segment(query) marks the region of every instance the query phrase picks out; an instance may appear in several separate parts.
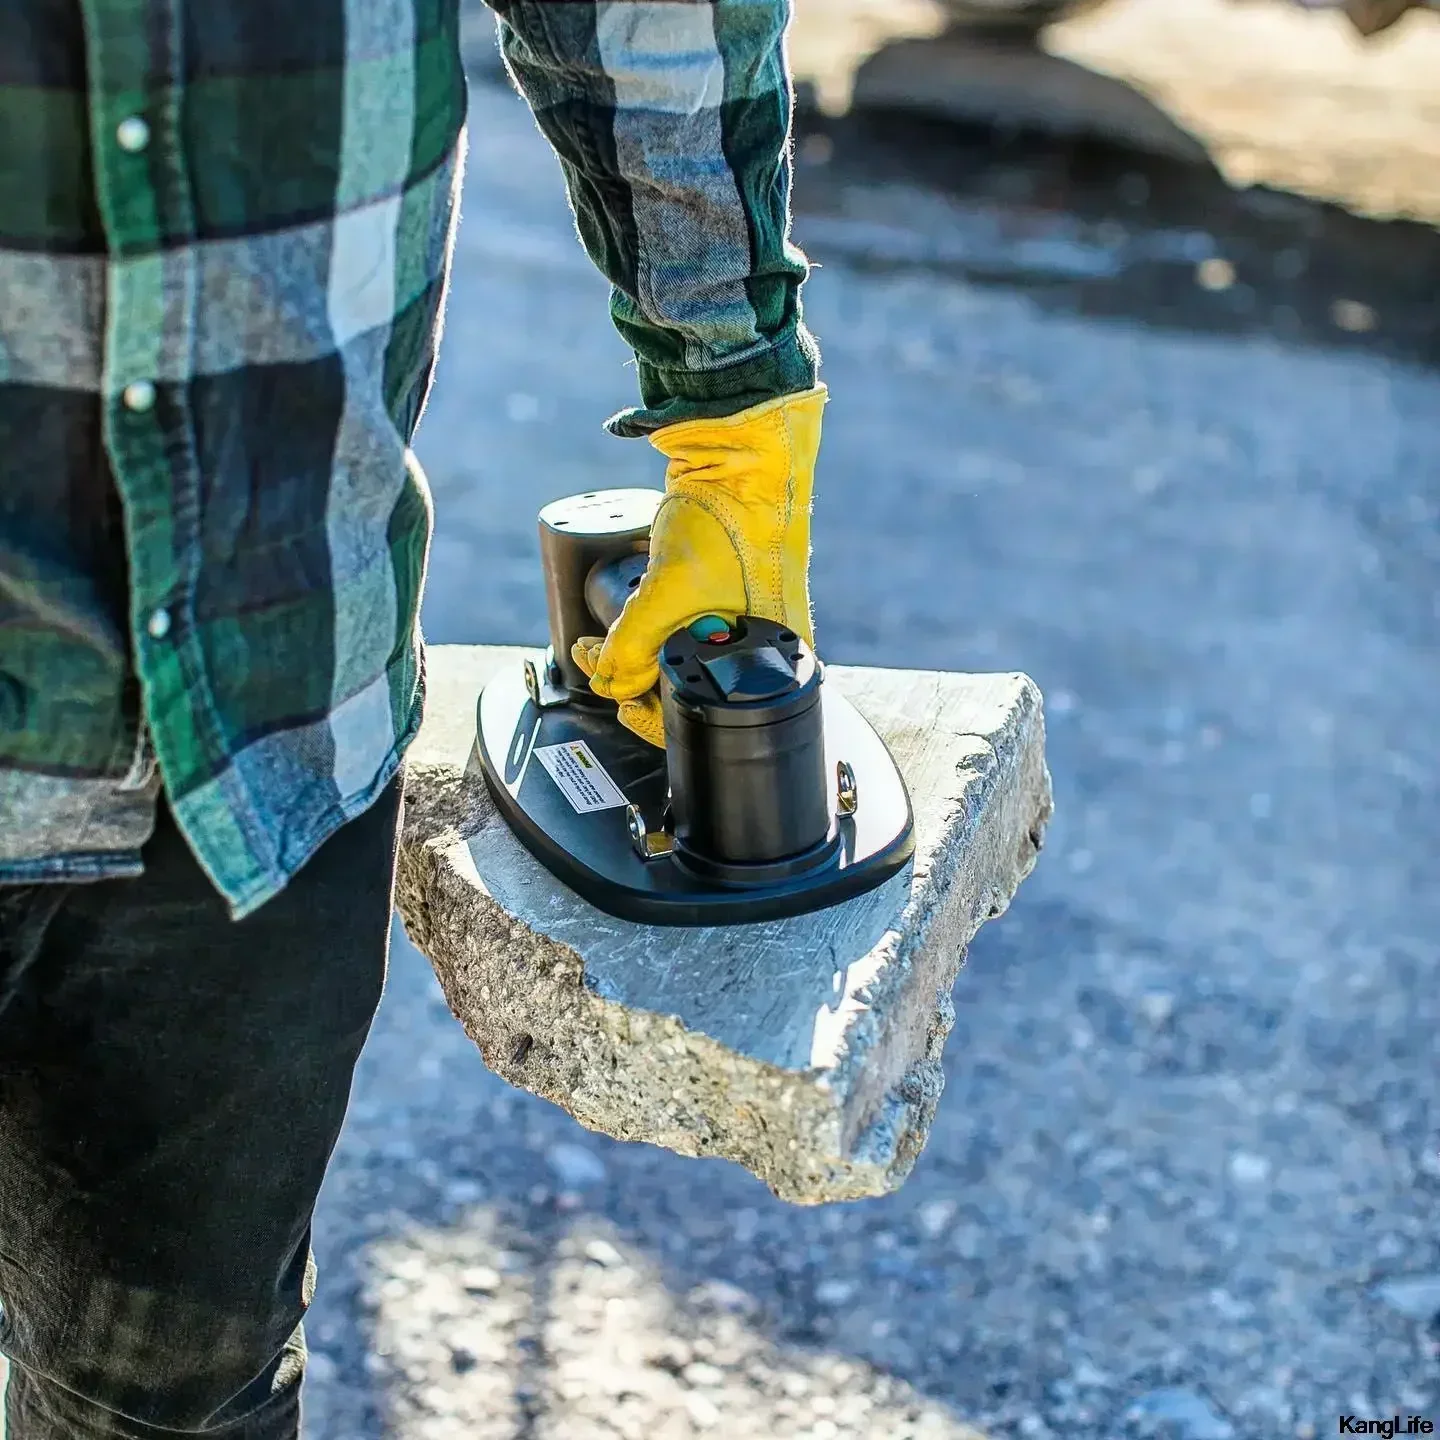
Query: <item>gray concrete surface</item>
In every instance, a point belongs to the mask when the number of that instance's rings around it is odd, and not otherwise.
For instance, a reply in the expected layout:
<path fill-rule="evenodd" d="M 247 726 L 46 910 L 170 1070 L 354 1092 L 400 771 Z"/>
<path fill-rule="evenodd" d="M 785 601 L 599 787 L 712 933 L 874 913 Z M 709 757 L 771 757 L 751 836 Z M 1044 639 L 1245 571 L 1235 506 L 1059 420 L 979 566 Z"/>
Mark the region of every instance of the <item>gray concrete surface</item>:
<path fill-rule="evenodd" d="M 1149 1434 L 1264 1440 L 1335 1433 L 1337 1413 L 1440 1412 L 1433 1303 L 1440 1274 L 1440 1083 L 1437 1079 L 1437 762 L 1440 379 L 1350 344 L 1344 351 L 1095 320 L 920 265 L 864 264 L 822 248 L 808 299 L 832 388 L 815 526 L 820 648 L 841 663 L 1030 672 L 1045 691 L 1058 808 L 1046 856 L 1003 924 L 981 933 L 957 987 L 945 1095 L 927 1151 L 904 1190 L 885 1199 L 805 1211 L 784 1205 L 737 1167 L 601 1140 L 487 1073 L 419 956 L 397 942 L 393 973 L 319 1217 L 310 1435 L 317 1440 L 610 1440 L 616 1437 L 1112 1440 Z M 441 373 L 419 447 L 434 484 L 439 528 L 427 614 L 434 642 L 539 642 L 545 626 L 532 523 L 540 502 L 589 486 L 655 482 L 654 452 L 600 434 L 599 419 L 631 398 L 631 375 L 604 313 L 604 290 L 574 243 L 553 163 L 517 99 L 477 85 L 467 203 Z"/>
<path fill-rule="evenodd" d="M 597 1134 L 739 1163 L 786 1201 L 809 1205 L 879 1196 L 899 1189 L 924 1148 L 944 1083 L 940 1061 L 955 1015 L 950 995 L 968 945 L 981 926 L 1002 916 L 1035 863 L 1052 807 L 1040 693 L 1028 677 L 830 665 L 823 683 L 831 718 L 852 706 L 874 726 L 826 734 L 830 754 L 855 766 L 860 803 L 847 826 L 853 853 L 871 853 L 893 838 L 895 821 L 870 785 L 890 754 L 908 786 L 915 838 L 910 862 L 886 882 L 839 905 L 774 921 L 690 928 L 634 924 L 603 913 L 555 879 L 508 829 L 482 774 L 476 739 L 476 695 L 509 684 L 523 703 L 522 661 L 543 665 L 545 651 L 502 646 L 431 646 L 427 662 L 427 716 L 409 758 L 395 903 L 409 937 L 431 962 L 452 1011 L 494 1072 L 526 1092 L 545 1097 Z M 629 851 L 624 816 L 611 811 L 614 835 Z M 522 775 L 536 737 L 513 761 Z M 508 721 L 497 752 L 513 753 Z"/>

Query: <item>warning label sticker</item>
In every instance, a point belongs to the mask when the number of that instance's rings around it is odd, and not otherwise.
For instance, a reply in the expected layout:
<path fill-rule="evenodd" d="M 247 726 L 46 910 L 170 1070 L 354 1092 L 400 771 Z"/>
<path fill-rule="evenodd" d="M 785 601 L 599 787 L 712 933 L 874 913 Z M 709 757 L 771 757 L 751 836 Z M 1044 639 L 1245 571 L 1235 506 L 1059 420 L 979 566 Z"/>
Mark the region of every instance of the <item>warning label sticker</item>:
<path fill-rule="evenodd" d="M 624 806 L 628 801 L 584 741 L 576 740 L 537 748 L 534 753 L 578 814 Z"/>

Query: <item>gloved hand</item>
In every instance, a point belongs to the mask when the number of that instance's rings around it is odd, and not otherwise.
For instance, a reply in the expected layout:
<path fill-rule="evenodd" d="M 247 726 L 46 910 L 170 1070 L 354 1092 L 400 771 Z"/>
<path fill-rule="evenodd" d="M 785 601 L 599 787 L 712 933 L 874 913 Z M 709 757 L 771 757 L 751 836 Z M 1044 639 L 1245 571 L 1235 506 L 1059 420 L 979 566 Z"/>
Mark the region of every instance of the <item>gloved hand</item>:
<path fill-rule="evenodd" d="M 811 495 L 827 387 L 819 386 L 723 418 L 688 421 L 664 427 L 649 438 L 668 459 L 664 496 L 652 527 L 647 571 L 605 637 L 581 637 L 572 647 L 573 660 L 588 675 L 593 692 L 618 701 L 620 723 L 653 745 L 664 746 L 662 707 L 657 687 L 659 651 L 671 634 L 710 614 L 733 624 L 739 614 L 751 614 L 784 624 L 814 646 L 808 581 Z"/>

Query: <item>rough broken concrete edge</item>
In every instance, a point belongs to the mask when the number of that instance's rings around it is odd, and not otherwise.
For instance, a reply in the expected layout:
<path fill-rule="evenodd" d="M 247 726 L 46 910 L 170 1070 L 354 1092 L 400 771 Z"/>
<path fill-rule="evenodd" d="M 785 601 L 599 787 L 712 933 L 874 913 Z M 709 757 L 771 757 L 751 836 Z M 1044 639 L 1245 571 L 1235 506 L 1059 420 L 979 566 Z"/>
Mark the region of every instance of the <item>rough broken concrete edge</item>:
<path fill-rule="evenodd" d="M 1007 719 L 1004 736 L 992 736 L 984 751 L 959 762 L 963 782 L 956 802 L 969 812 L 944 826 L 944 841 L 929 860 L 931 870 L 947 879 L 936 885 L 913 884 L 911 908 L 903 940 L 893 932 L 886 938 L 893 951 L 863 998 L 870 1003 L 847 1037 L 846 1053 L 835 1083 L 852 1096 L 842 1144 L 853 1164 L 874 1166 L 887 1156 L 888 1188 L 899 1188 L 920 1155 L 945 1083 L 941 1059 L 955 1016 L 952 993 L 971 941 L 983 923 L 1004 914 L 1020 885 L 1034 868 L 1053 809 L 1051 781 L 1044 754 L 1044 717 L 1040 691 L 1028 678 Z M 1003 852 L 1019 836 L 1012 854 Z M 883 1031 L 875 1017 L 886 1015 Z M 1008 758 L 999 764 L 997 750 Z"/>
<path fill-rule="evenodd" d="M 718 1155 L 745 1166 L 781 1197 L 803 1204 L 882 1193 L 876 1177 L 815 1167 L 798 1174 L 794 1157 L 839 1155 L 840 1120 L 830 1096 L 808 1076 L 740 1059 L 719 1042 L 687 1028 L 673 1016 L 636 1011 L 603 999 L 584 984 L 582 958 L 570 947 L 539 935 L 504 911 L 467 875 L 466 842 L 453 834 L 401 846 L 396 901 L 408 934 L 432 964 L 447 1002 L 492 1071 L 509 1083 L 558 1105 L 585 1127 L 620 1139 L 652 1143 L 686 1156 Z M 409 783 L 422 786 L 458 778 L 444 767 L 427 767 Z M 778 1110 L 789 1118 L 783 1133 L 768 1127 L 764 1116 Z M 492 814 L 474 835 L 502 822 Z"/>
<path fill-rule="evenodd" d="M 944 849 L 972 846 L 971 864 L 939 868 L 951 881 L 936 888 L 917 875 L 903 928 L 906 939 L 880 1000 L 898 988 L 906 1002 L 881 1034 L 872 1010 L 846 1045 L 853 1064 L 866 1066 L 868 1104 L 843 1114 L 818 1078 L 747 1060 L 671 1016 L 643 1013 L 604 1000 L 585 985 L 581 956 L 514 919 L 476 885 L 467 843 L 492 826 L 504 827 L 481 780 L 446 766 L 412 766 L 406 824 L 397 877 L 397 903 L 410 938 L 430 960 L 450 1007 L 493 1071 L 508 1082 L 552 1101 L 588 1128 L 692 1156 L 719 1155 L 752 1170 L 780 1198 L 800 1204 L 888 1194 L 904 1182 L 922 1148 L 944 1083 L 939 1059 L 955 1015 L 949 992 L 963 963 L 965 946 L 983 921 L 1001 913 L 1033 862 L 1051 806 L 1039 691 L 1028 681 L 1007 722 L 1020 732 L 1010 756 L 1028 771 L 1013 788 L 1003 767 L 966 764 L 961 804 L 981 825 L 948 825 Z M 1005 878 L 967 897 L 962 879 L 978 872 Z M 996 852 L 1002 835 L 1026 837 L 1008 866 Z M 764 1119 L 774 1109 L 788 1114 L 787 1128 L 778 1133 Z M 930 980 L 907 990 L 904 978 L 915 967 Z M 617 1107 L 617 1086 L 598 1082 L 623 1072 L 626 1080 Z M 986 802 L 998 791 L 1008 797 L 1000 809 Z M 993 860 L 985 871 L 975 861 L 983 855 Z"/>

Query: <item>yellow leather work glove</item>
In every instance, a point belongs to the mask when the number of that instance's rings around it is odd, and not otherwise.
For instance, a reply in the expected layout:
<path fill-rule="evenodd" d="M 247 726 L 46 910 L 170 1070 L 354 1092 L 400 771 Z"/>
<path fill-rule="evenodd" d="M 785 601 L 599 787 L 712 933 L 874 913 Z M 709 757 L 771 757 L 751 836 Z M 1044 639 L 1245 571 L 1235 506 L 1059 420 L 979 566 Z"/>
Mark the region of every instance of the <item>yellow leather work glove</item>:
<path fill-rule="evenodd" d="M 582 637 L 572 648 L 573 659 L 588 676 L 594 693 L 618 701 L 620 723 L 653 745 L 664 746 L 662 707 L 658 691 L 658 654 L 670 635 L 709 614 L 733 624 L 739 614 L 751 614 L 786 625 L 814 646 L 809 593 L 810 513 L 826 386 L 769 401 L 728 417 L 681 422 L 652 433 L 650 442 L 668 458 L 665 492 L 652 527 L 647 571 L 605 637 Z"/>

